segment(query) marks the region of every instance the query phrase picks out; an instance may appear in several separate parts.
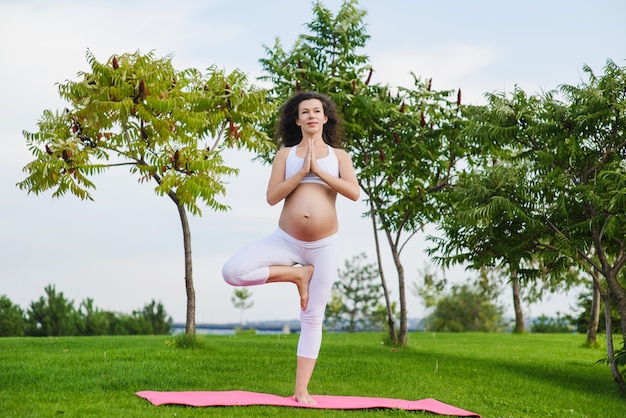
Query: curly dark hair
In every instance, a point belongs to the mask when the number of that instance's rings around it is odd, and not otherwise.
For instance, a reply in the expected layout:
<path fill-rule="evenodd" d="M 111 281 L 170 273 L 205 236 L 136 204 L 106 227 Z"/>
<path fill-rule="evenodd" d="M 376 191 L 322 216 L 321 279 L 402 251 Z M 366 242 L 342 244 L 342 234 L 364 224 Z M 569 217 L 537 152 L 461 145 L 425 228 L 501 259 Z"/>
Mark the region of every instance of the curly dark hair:
<path fill-rule="evenodd" d="M 302 135 L 301 128 L 295 123 L 298 117 L 299 105 L 303 100 L 317 99 L 321 101 L 325 115 L 328 119 L 323 128 L 322 137 L 325 143 L 333 147 L 339 147 L 343 141 L 344 137 L 343 125 L 336 105 L 331 98 L 323 94 L 315 92 L 297 92 L 288 99 L 283 105 L 280 110 L 280 117 L 277 126 L 276 132 L 277 138 L 284 147 L 289 147 L 294 146 L 300 143 L 302 139 Z"/>

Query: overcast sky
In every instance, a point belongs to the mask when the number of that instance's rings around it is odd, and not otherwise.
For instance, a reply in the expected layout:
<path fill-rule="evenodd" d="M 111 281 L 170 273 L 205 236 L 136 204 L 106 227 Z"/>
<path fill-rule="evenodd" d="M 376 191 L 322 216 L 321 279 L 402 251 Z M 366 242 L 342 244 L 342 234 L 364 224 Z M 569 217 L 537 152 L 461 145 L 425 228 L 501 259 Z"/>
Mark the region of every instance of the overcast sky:
<path fill-rule="evenodd" d="M 156 56 L 174 55 L 174 67 L 204 69 L 212 65 L 231 70 L 239 67 L 254 81 L 262 74 L 258 59 L 265 57 L 264 45 L 272 46 L 277 36 L 288 49 L 312 18 L 311 0 L 209 0 L 185 1 L 133 0 L 58 1 L 0 0 L 0 77 L 3 95 L 0 101 L 0 292 L 25 309 L 41 296 L 49 283 L 77 305 L 89 296 L 100 309 L 129 313 L 153 300 L 160 301 L 177 323 L 186 320 L 182 236 L 177 210 L 169 199 L 156 196 L 150 184 L 140 184 L 124 168 L 96 177 L 95 202 L 81 201 L 70 195 L 54 200 L 49 194 L 29 195 L 14 186 L 25 177 L 22 168 L 32 160 L 21 131 L 34 131 L 44 109 L 63 109 L 55 84 L 76 78 L 77 72 L 89 70 L 85 57 L 88 48 L 100 62 L 117 53 L 154 51 Z M 375 70 L 373 81 L 397 86 L 410 84 L 410 72 L 433 80 L 434 89 L 462 89 L 464 102 L 482 104 L 484 92 L 511 91 L 516 85 L 531 93 L 554 89 L 561 84 L 579 84 L 584 64 L 600 74 L 608 58 L 623 66 L 626 55 L 626 3 L 622 0 L 528 0 L 524 1 L 486 0 L 409 1 L 403 0 L 360 0 L 360 6 L 368 11 L 366 20 L 371 38 L 365 50 Z M 224 201 L 233 210 L 216 214 L 205 208 L 202 217 L 191 218 L 191 227 L 198 323 L 239 321 L 239 314 L 230 301 L 233 290 L 221 280 L 221 265 L 238 248 L 275 230 L 281 205 L 269 207 L 264 200 L 269 167 L 250 161 L 251 155 L 228 153 L 226 161 L 242 170 L 240 176 L 231 180 Z M 365 251 L 370 262 L 376 261 L 370 221 L 361 217 L 366 205 L 339 198 L 338 205 L 341 227 L 342 261 Z M 249 320 L 297 319 L 299 302 L 295 287 L 285 283 L 250 288 L 254 305 L 244 316 Z M 426 262 L 424 236 L 417 236 L 403 254 L 408 284 L 413 283 Z M 576 292 L 527 307 L 528 315 L 568 313 L 576 298 Z M 409 295 L 409 317 L 421 317 L 425 311 L 415 296 Z M 393 264 L 387 258 L 386 267 L 393 298 L 397 295 Z M 460 269 L 446 273 L 450 280 L 469 281 L 471 275 Z M 327 0 L 322 3 L 335 13 L 342 1 Z M 508 292 L 502 301 L 511 313 Z"/>

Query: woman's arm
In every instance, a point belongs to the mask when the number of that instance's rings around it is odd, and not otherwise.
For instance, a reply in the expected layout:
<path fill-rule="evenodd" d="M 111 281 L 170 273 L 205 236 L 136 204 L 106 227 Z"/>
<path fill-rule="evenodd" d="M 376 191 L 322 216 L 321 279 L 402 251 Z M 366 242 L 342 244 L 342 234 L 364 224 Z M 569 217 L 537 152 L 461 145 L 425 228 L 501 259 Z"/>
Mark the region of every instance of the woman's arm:
<path fill-rule="evenodd" d="M 339 165 L 339 177 L 336 177 L 322 170 L 318 167 L 313 155 L 311 159 L 311 171 L 317 175 L 322 180 L 332 189 L 338 193 L 354 201 L 358 200 L 360 193 L 360 188 L 350 156 L 344 150 L 338 149 L 334 149 L 338 159 Z"/>
<path fill-rule="evenodd" d="M 283 148 L 277 152 L 277 153 L 272 164 L 272 169 L 266 193 L 266 198 L 268 203 L 273 206 L 287 197 L 299 184 L 308 172 L 310 168 L 308 163 L 309 159 L 305 157 L 303 166 L 296 174 L 285 180 L 285 174 L 286 160 L 290 150 L 290 148 Z"/>

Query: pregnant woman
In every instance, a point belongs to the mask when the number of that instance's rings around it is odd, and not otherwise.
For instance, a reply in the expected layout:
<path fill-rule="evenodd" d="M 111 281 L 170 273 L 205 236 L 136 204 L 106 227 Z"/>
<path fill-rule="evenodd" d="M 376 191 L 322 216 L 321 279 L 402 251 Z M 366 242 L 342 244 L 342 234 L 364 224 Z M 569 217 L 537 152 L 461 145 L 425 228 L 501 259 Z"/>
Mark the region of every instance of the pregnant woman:
<path fill-rule="evenodd" d="M 297 402 L 314 405 L 315 401 L 309 394 L 308 387 L 321 346 L 324 313 L 337 272 L 338 264 L 338 222 L 336 210 L 336 196 L 340 194 L 354 201 L 359 198 L 360 190 L 351 159 L 346 152 L 338 148 L 343 135 L 341 122 L 334 102 L 325 95 L 312 92 L 299 92 L 290 98 L 281 109 L 277 133 L 283 146 L 275 155 L 267 190 L 267 201 L 271 206 L 284 201 L 277 229 L 273 234 L 244 248 L 226 262 L 222 271 L 225 282 L 235 286 L 247 286 L 278 282 L 291 282 L 297 286 L 301 308 L 300 318 L 301 328 L 297 351 L 296 379 L 294 397 Z"/>

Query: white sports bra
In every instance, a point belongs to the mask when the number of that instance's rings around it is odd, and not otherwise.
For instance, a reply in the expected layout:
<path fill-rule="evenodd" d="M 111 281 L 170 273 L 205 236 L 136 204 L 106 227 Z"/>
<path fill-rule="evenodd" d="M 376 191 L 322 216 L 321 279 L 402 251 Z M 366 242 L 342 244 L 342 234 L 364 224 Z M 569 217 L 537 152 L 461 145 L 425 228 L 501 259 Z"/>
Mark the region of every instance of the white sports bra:
<path fill-rule="evenodd" d="M 328 145 L 328 155 L 325 157 L 317 159 L 317 163 L 320 168 L 326 172 L 336 177 L 339 177 L 339 165 L 337 157 L 332 147 Z M 289 178 L 299 171 L 302 166 L 303 158 L 298 157 L 296 154 L 296 150 L 297 146 L 293 146 L 290 151 L 286 160 L 285 175 L 285 179 Z M 318 176 L 312 173 L 308 173 L 301 181 L 301 183 L 314 183 L 326 185 Z"/>

